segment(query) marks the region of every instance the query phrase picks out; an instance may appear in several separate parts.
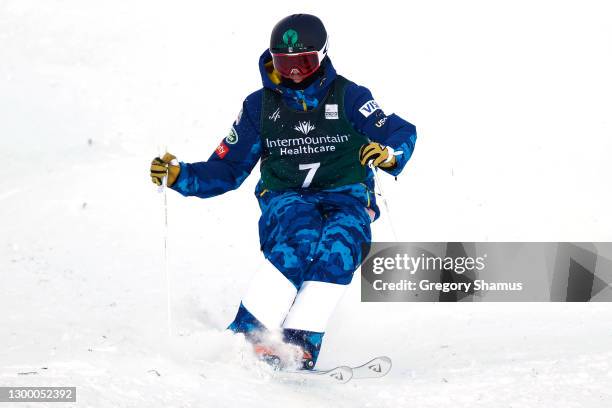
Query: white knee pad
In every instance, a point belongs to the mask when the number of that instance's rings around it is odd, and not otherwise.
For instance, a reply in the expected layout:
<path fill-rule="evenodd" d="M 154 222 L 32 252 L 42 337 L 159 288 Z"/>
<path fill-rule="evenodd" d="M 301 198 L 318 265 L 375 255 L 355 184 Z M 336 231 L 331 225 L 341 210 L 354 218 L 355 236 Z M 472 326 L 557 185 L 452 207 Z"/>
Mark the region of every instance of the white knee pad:
<path fill-rule="evenodd" d="M 324 332 L 330 317 L 349 285 L 342 285 L 316 281 L 305 281 L 301 287 L 289 312 L 283 324 L 283 328 L 287 328 L 317 332 Z"/>
<path fill-rule="evenodd" d="M 242 302 L 246 309 L 262 323 L 267 328 L 273 330 L 280 327 L 293 303 L 296 296 L 297 290 L 293 284 L 272 264 L 266 260 L 264 264 L 260 267 L 254 275 L 244 296 Z"/>

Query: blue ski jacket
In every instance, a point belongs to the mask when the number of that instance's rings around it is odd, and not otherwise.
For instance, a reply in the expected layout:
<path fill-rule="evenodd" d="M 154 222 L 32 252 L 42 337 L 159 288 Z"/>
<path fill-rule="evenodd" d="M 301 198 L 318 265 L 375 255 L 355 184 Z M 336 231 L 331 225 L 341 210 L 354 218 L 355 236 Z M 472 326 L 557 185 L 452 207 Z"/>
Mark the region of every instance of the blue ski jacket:
<path fill-rule="evenodd" d="M 248 96 L 244 101 L 240 112 L 232 127 L 228 136 L 223 139 L 207 161 L 192 163 L 180 163 L 181 170 L 178 178 L 171 188 L 185 196 L 196 196 L 202 198 L 213 197 L 238 188 L 251 172 L 259 160 L 262 152 L 260 133 L 263 87 Z M 415 126 L 394 114 L 386 115 L 374 99 L 369 89 L 351 82 L 345 89 L 345 114 L 355 130 L 364 134 L 371 140 L 393 148 L 396 152 L 397 166 L 387 172 L 395 177 L 402 171 L 413 152 L 417 136 Z M 259 65 L 263 86 L 281 94 L 285 103 L 296 110 L 309 110 L 315 108 L 325 97 L 337 74 L 328 56 L 322 66 L 323 72 L 321 76 L 304 90 L 295 90 L 282 86 L 279 74 L 273 69 L 270 52 L 267 50 L 260 56 Z M 374 180 L 372 171 L 368 169 L 368 176 L 365 182 L 328 189 L 318 193 L 330 193 L 338 197 L 346 196 L 347 200 L 356 200 L 365 207 L 372 209 L 377 219 L 380 214 L 374 192 Z M 255 192 L 263 211 L 270 195 L 282 194 L 282 192 L 264 190 L 260 179 Z"/>

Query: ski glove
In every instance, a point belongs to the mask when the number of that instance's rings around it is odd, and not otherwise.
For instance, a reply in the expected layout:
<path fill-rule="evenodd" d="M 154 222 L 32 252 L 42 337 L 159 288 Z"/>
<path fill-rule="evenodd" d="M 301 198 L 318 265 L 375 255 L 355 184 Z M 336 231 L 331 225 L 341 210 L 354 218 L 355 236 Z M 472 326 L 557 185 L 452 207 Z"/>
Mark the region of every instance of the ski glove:
<path fill-rule="evenodd" d="M 396 164 L 396 159 L 394 155 L 394 151 L 391 147 L 382 145 L 376 142 L 372 142 L 364 145 L 360 148 L 359 157 L 361 165 L 365 166 L 371 163 L 374 166 L 384 169 L 392 169 Z"/>
<path fill-rule="evenodd" d="M 180 166 L 175 156 L 166 152 L 162 158 L 156 157 L 151 163 L 150 172 L 151 178 L 153 183 L 159 186 L 163 184 L 163 178 L 167 176 L 167 180 L 166 185 L 169 187 L 173 185 L 177 178 L 180 172 Z"/>

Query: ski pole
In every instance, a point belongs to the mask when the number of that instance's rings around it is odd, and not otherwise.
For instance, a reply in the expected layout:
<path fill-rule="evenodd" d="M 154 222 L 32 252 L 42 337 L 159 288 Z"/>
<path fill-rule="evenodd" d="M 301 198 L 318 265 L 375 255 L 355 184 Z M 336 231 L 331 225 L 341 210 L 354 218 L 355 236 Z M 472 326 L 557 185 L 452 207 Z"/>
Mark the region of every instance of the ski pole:
<path fill-rule="evenodd" d="M 162 184 L 159 188 L 158 191 L 163 194 L 164 216 L 164 248 L 163 252 L 164 254 L 164 272 L 166 285 L 167 311 L 167 324 L 168 334 L 171 338 L 172 334 L 171 292 L 172 285 L 171 284 L 171 278 L 168 266 L 168 239 L 169 235 L 168 216 L 167 186 L 168 169 L 166 169 L 166 173 L 162 179 Z M 174 165 L 178 165 L 178 161 L 174 158 L 170 164 Z M 163 155 L 159 156 L 163 158 Z"/>
<path fill-rule="evenodd" d="M 379 177 L 378 178 L 377 171 L 378 171 L 377 167 L 373 165 L 372 159 L 368 164 L 372 171 L 374 175 L 375 181 L 375 185 L 378 189 L 378 195 L 380 196 L 383 203 L 383 207 L 385 208 L 386 215 L 390 225 L 391 229 L 395 242 L 398 242 L 398 238 L 391 215 L 391 212 L 389 207 L 388 202 L 383 192 Z"/>

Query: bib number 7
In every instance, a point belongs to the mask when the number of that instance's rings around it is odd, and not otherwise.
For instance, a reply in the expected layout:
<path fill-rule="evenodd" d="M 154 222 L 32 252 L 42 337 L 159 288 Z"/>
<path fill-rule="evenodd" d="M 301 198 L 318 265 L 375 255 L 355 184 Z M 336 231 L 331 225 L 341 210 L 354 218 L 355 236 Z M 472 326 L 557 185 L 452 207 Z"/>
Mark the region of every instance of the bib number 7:
<path fill-rule="evenodd" d="M 318 163 L 300 164 L 299 166 L 299 170 L 307 170 L 308 172 L 302 185 L 302 188 L 306 188 L 309 187 L 314 177 L 316 172 L 319 168 L 320 166 L 320 162 L 316 162 Z"/>

